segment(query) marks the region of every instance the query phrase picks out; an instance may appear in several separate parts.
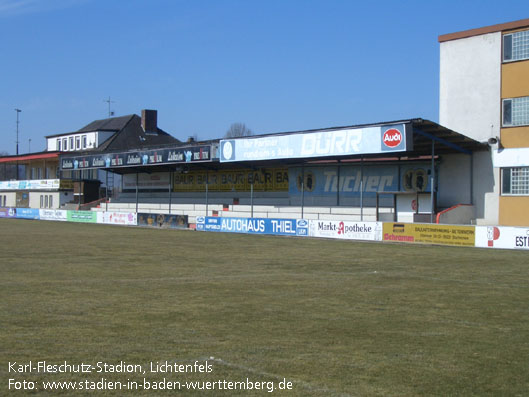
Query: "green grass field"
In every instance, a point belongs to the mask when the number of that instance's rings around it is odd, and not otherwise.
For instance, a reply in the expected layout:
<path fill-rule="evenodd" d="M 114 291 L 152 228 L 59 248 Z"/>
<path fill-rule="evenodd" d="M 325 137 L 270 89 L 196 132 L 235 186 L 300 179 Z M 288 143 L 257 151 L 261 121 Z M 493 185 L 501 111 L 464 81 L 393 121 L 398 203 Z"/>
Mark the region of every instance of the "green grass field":
<path fill-rule="evenodd" d="M 292 396 L 516 396 L 529 395 L 529 256 L 527 252 L 389 244 L 362 243 L 330 240 L 147 229 L 37 221 L 0 219 L 0 395 L 73 395 L 73 391 L 43 391 L 44 381 L 96 382 L 100 380 L 150 382 L 175 381 L 183 382 L 260 382 L 264 390 L 155 391 L 151 390 L 78 392 L 74 395 L 268 395 L 276 393 Z M 114 365 L 122 361 L 149 369 L 150 362 L 211 365 L 211 372 L 165 373 L 13 373 L 8 363 L 26 364 L 30 361 L 54 364 L 106 363 Z M 38 391 L 9 391 L 9 379 L 35 381 Z M 291 391 L 276 390 L 283 379 L 292 382 Z"/>

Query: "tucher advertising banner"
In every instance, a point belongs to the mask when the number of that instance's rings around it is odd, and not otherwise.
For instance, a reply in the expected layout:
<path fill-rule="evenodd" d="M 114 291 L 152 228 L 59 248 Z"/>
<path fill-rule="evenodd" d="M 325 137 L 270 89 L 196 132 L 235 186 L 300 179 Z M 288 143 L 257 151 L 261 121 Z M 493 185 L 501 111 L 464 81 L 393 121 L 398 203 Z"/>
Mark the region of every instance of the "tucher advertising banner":
<path fill-rule="evenodd" d="M 318 197 L 336 197 L 337 193 L 342 197 L 359 197 L 361 192 L 367 197 L 374 197 L 377 192 L 393 192 L 397 191 L 408 192 L 429 192 L 431 188 L 428 176 L 432 167 L 425 163 L 418 163 L 411 165 L 372 165 L 364 168 L 359 165 L 312 167 L 295 167 L 289 168 L 289 192 L 291 196 L 300 196 L 303 188 L 305 198 Z"/>
<path fill-rule="evenodd" d="M 415 243 L 423 243 L 458 246 L 475 246 L 475 226 L 453 226 L 434 224 L 389 223 L 383 223 L 383 241 Z"/>
<path fill-rule="evenodd" d="M 509 249 L 516 249 L 529 250 L 529 228 L 517 227 L 484 226 L 483 226 L 476 226 L 476 247 Z"/>
<path fill-rule="evenodd" d="M 396 125 L 377 126 L 361 128 L 348 128 L 332 130 L 325 130 L 295 133 L 248 138 L 220 140 L 220 162 L 241 161 L 270 160 L 300 158 L 325 157 L 383 153 L 388 152 L 402 152 L 412 149 L 412 135 L 411 126 L 407 124 L 394 124 Z"/>
<path fill-rule="evenodd" d="M 201 231 L 210 231 L 238 233 L 257 234 L 285 235 L 296 236 L 308 236 L 308 231 L 309 221 L 302 219 L 281 219 L 259 218 L 243 218 L 221 217 L 205 217 L 199 216 L 196 220 L 196 230 Z"/>
<path fill-rule="evenodd" d="M 86 169 L 109 168 L 132 167 L 171 164 L 205 162 L 211 161 L 212 148 L 211 145 L 194 146 L 175 148 L 163 148 L 150 150 L 116 153 L 108 153 L 93 155 L 71 156 L 61 156 L 60 161 L 61 170 L 73 170 Z"/>
<path fill-rule="evenodd" d="M 341 239 L 359 240 L 378 241 L 382 240 L 382 222 L 364 222 L 342 221 L 309 220 L 309 235 L 312 237 L 317 237 Z"/>

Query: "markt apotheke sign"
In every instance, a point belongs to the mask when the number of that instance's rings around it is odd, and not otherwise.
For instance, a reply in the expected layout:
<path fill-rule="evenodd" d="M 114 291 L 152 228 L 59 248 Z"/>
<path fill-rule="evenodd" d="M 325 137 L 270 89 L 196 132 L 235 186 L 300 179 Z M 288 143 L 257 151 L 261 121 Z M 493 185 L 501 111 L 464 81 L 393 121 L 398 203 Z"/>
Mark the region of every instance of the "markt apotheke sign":
<path fill-rule="evenodd" d="M 211 145 L 196 146 L 166 149 L 160 149 L 145 151 L 140 151 L 117 153 L 110 153 L 94 155 L 76 156 L 66 156 L 60 158 L 61 170 L 94 169 L 101 168 L 133 167 L 155 165 L 186 163 L 207 162 L 211 161 L 212 154 Z"/>
<path fill-rule="evenodd" d="M 260 137 L 225 140 L 220 141 L 220 162 L 241 161 L 268 160 L 294 158 L 327 157 L 349 155 L 374 154 L 389 152 L 400 152 L 412 150 L 412 137 L 411 124 L 397 124 L 393 125 L 319 131 Z"/>

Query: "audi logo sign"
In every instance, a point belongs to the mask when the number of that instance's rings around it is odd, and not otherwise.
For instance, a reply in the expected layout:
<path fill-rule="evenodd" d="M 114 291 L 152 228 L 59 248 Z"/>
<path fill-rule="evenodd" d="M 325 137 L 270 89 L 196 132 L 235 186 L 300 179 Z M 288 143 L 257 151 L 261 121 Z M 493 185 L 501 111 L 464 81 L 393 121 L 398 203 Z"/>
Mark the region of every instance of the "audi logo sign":
<path fill-rule="evenodd" d="M 383 135 L 383 142 L 385 146 L 392 148 L 399 146 L 402 141 L 402 134 L 399 130 L 395 129 L 388 129 Z"/>

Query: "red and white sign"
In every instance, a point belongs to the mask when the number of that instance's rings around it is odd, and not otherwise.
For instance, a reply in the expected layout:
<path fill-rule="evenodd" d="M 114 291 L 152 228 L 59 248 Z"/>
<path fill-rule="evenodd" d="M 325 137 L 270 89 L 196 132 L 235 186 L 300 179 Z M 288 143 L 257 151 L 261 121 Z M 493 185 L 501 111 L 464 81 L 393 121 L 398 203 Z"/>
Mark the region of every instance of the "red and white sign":
<path fill-rule="evenodd" d="M 402 141 L 403 137 L 402 138 L 402 133 L 397 129 L 391 128 L 393 129 L 388 129 L 383 135 L 383 142 L 385 146 L 392 148 L 399 146 Z"/>
<path fill-rule="evenodd" d="M 320 237 L 342 239 L 361 240 L 382 241 L 382 222 L 364 222 L 334 221 L 311 220 L 309 224 L 309 235 L 313 237 Z"/>
<path fill-rule="evenodd" d="M 485 226 L 476 226 L 476 247 L 511 249 L 516 249 L 529 250 L 529 228 L 517 227 Z"/>
<path fill-rule="evenodd" d="M 137 225 L 137 214 L 128 212 L 97 212 L 97 223 L 109 224 L 126 225 Z"/>

